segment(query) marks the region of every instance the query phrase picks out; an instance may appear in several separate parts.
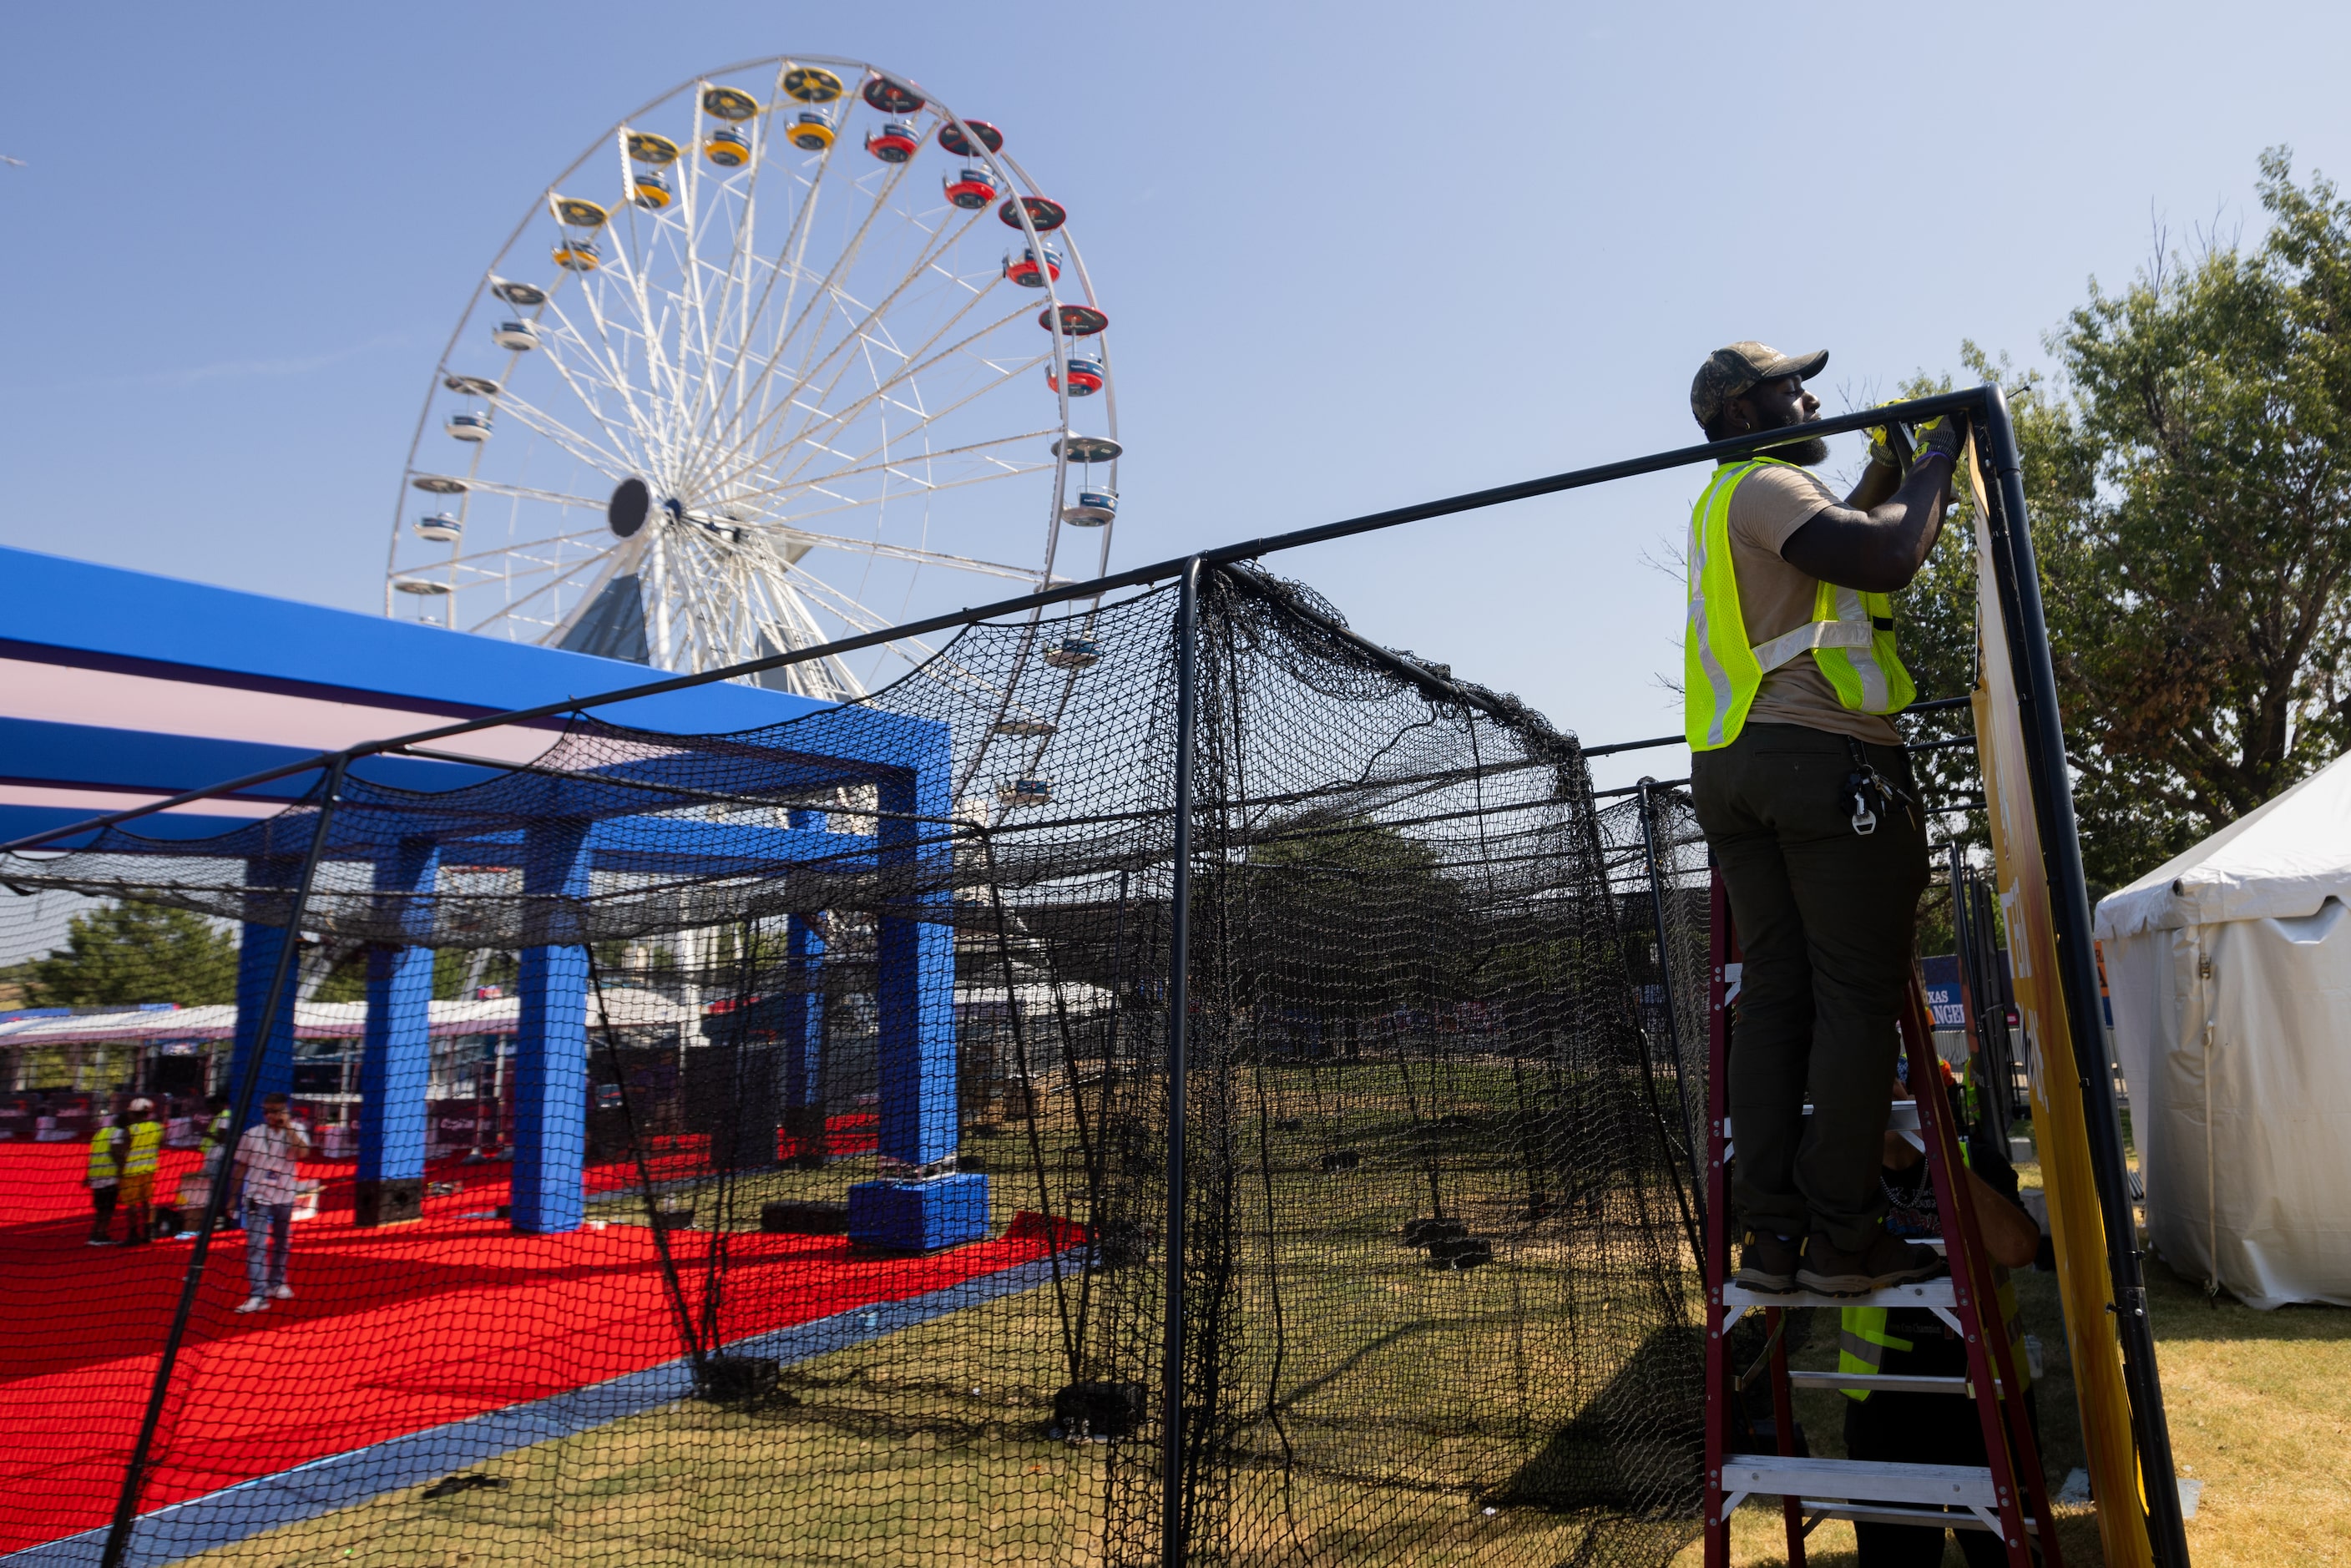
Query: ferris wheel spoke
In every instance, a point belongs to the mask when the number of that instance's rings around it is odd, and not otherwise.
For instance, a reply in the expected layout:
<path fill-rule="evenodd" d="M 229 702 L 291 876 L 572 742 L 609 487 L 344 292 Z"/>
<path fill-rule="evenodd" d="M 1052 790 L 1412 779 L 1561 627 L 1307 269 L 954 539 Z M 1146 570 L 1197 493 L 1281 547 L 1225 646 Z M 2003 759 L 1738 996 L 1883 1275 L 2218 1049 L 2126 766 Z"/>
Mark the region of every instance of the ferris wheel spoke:
<path fill-rule="evenodd" d="M 497 481 L 475 478 L 467 481 L 467 491 L 564 506 L 588 508 L 601 513 L 605 509 L 609 498 L 595 499 Z"/>
<path fill-rule="evenodd" d="M 906 409 L 917 422 L 899 437 L 900 443 L 913 441 L 915 432 L 943 419 L 1001 386 L 1042 364 L 1050 356 L 1038 356 L 1000 371 L 994 380 L 984 383 L 956 400 L 935 410 Z M 799 476 L 820 455 L 842 455 L 810 438 L 803 438 L 811 449 L 793 468 L 776 477 L 778 486 L 800 483 Z M 871 460 L 883 449 L 881 444 L 846 459 L 852 465 Z M 839 476 L 826 473 L 804 482 L 818 485 Z M 1043 434 L 1051 434 L 1057 427 L 1049 427 Z M 889 461 L 912 461 L 908 458 Z"/>
<path fill-rule="evenodd" d="M 978 453 L 1056 434 L 1059 427 L 1050 427 L 902 457 L 870 461 L 879 447 L 855 456 L 841 453 L 852 465 L 807 479 L 738 492 L 745 498 L 778 498 L 817 489 L 846 479 L 885 471 L 895 472 L 897 464 L 920 459 L 931 460 Z M 931 484 L 899 472 L 895 475 L 925 490 L 951 488 L 956 482 Z"/>
<path fill-rule="evenodd" d="M 446 565 L 458 566 L 570 542 L 610 538 L 608 530 L 599 528 L 497 546 L 496 549 L 468 554 L 461 553 L 446 558 Z"/>
<path fill-rule="evenodd" d="M 497 406 L 530 429 L 551 441 L 572 456 L 609 477 L 617 478 L 632 471 L 628 457 L 572 429 L 559 419 L 503 388 Z"/>
<path fill-rule="evenodd" d="M 779 542 L 800 544 L 881 558 L 938 565 L 976 573 L 1035 583 L 1041 580 L 1039 571 L 981 559 L 880 541 L 819 533 L 786 525 L 755 525 L 758 532 Z"/>
<path fill-rule="evenodd" d="M 791 438 L 760 454 L 728 481 L 805 444 L 812 448 L 785 477 L 801 471 L 826 448 L 814 438 L 820 430 L 840 428 L 894 392 L 1028 313 L 1026 306 L 983 326 L 956 344 L 918 363 L 914 356 L 924 353 L 986 296 L 980 292 L 941 328 L 932 340 L 906 357 L 896 375 L 876 378 L 876 386 L 854 402 L 826 414 L 822 410 L 840 377 L 815 405 L 807 405 L 808 416 Z M 936 411 L 908 410 L 927 424 L 1046 361 L 1049 354 L 1031 357 L 979 386 L 961 399 Z"/>
<path fill-rule="evenodd" d="M 809 404 L 801 404 L 791 397 L 785 397 L 773 409 L 759 419 L 759 423 L 747 430 L 729 445 L 718 450 L 726 456 L 737 456 L 758 437 L 762 437 L 768 427 L 794 407 L 810 410 L 800 427 L 791 439 L 771 447 L 771 452 L 789 452 L 802 440 L 806 440 L 810 431 L 820 423 L 839 423 L 846 418 L 852 418 L 883 392 L 887 385 L 904 379 L 907 374 L 912 374 L 912 365 L 917 360 L 941 339 L 956 327 L 956 322 L 961 322 L 987 295 L 987 289 L 971 289 L 971 298 L 945 321 L 940 323 L 929 340 L 925 340 L 914 350 L 907 350 L 904 356 L 901 367 L 901 373 L 889 379 L 876 379 L 879 384 L 870 395 L 866 395 L 847 409 L 843 409 L 836 413 L 825 413 L 822 409 L 840 383 L 840 380 L 856 362 L 856 355 L 842 355 L 841 350 L 845 350 L 855 343 L 868 343 L 868 337 L 874 322 L 879 322 L 884 310 L 889 310 L 889 307 L 905 294 L 905 290 L 927 270 L 934 270 L 938 260 L 946 252 L 946 247 L 953 240 L 946 240 L 918 259 L 914 267 L 892 291 L 882 302 L 865 314 L 865 318 L 853 331 L 848 331 L 828 354 L 820 364 L 805 369 L 796 384 L 798 388 L 806 388 L 821 365 L 832 361 L 833 356 L 841 354 L 841 367 L 835 371 L 831 381 L 825 387 L 825 395 L 819 397 L 812 409 L 809 409 Z M 999 331 L 1022 315 L 1028 315 L 1028 308 L 1023 306 L 996 322 L 991 322 L 976 333 L 964 340 L 964 343 L 970 343 L 987 335 L 991 331 Z M 943 273 L 943 277 L 953 282 L 962 282 L 950 273 Z M 938 360 L 933 361 L 946 360 L 946 355 L 938 355 Z M 890 352 L 898 352 L 893 345 Z M 956 235 L 957 238 L 961 231 Z"/>
<path fill-rule="evenodd" d="M 600 399 L 580 383 L 584 375 L 596 385 L 608 389 L 624 407 L 632 402 L 628 387 L 601 371 L 606 370 L 552 299 L 548 308 L 555 311 L 565 330 L 580 345 L 582 362 L 577 367 L 559 351 L 554 340 L 548 344 L 548 361 L 580 406 L 598 421 L 611 444 L 623 452 L 626 467 L 642 465 L 650 446 L 641 422 L 632 416 L 617 420 Z"/>
<path fill-rule="evenodd" d="M 481 632 L 500 620 L 510 619 L 517 609 L 561 585 L 583 569 L 606 558 L 602 557 L 587 557 L 572 566 L 550 574 L 548 580 L 517 598 L 508 600 L 491 614 L 464 629 L 469 632 Z"/>
<path fill-rule="evenodd" d="M 833 496 L 831 492 L 817 491 L 835 504 L 817 507 L 769 521 L 772 526 L 789 529 L 799 528 L 805 519 L 882 506 L 893 497 L 886 495 L 864 497 Z M 995 471 L 960 479 L 932 484 L 916 492 L 926 499 L 938 493 L 1050 471 L 1050 464 L 1033 464 L 1024 467 L 1006 465 Z"/>
<path fill-rule="evenodd" d="M 658 429 L 640 406 L 637 392 L 627 378 L 624 356 L 612 340 L 612 324 L 607 320 L 599 289 L 585 287 L 579 292 L 584 310 L 596 330 L 596 342 L 603 346 L 601 360 L 594 343 L 573 323 L 553 298 L 547 308 L 555 311 L 565 330 L 585 356 L 601 373 L 596 379 L 617 393 L 627 420 L 626 428 L 642 458 L 654 457 L 661 444 Z M 599 402 L 582 400 L 611 432 L 616 428 L 614 420 Z M 550 361 L 568 370 L 559 354 Z"/>
<path fill-rule="evenodd" d="M 869 340 L 868 334 L 884 315 L 924 274 L 935 269 L 939 260 L 971 225 L 977 213 L 952 234 L 943 232 L 932 244 L 922 248 L 907 272 L 875 305 L 864 308 L 864 315 L 855 328 L 849 329 L 820 362 L 803 368 L 796 385 L 803 389 L 836 356 L 843 357 L 843 366 L 827 391 L 827 400 L 840 377 L 855 360 L 843 352 L 853 344 Z M 778 402 L 773 413 L 762 418 L 753 429 L 721 450 L 729 453 L 737 452 L 776 416 L 794 405 L 794 400 L 788 398 Z M 973 299 L 941 326 L 936 335 L 943 335 L 983 296 L 986 290 L 973 290 Z M 953 274 L 943 274 L 954 282 Z"/>
<path fill-rule="evenodd" d="M 761 373 L 761 385 L 747 390 L 753 398 L 764 398 L 764 383 L 773 377 L 784 358 L 781 347 L 796 340 L 809 314 L 823 303 L 826 312 L 810 336 L 801 364 L 793 371 L 792 385 L 796 388 L 806 384 L 811 371 L 807 355 L 813 355 L 823 340 L 822 323 L 830 318 L 835 299 L 847 297 L 841 282 L 841 276 L 859 257 L 887 198 L 912 163 L 898 165 L 850 239 L 820 280 L 807 306 L 778 340 L 778 349 Z M 789 406 L 789 397 L 778 406 Z M 829 153 L 825 168 L 831 169 Z M 857 182 L 848 181 L 853 189 Z"/>

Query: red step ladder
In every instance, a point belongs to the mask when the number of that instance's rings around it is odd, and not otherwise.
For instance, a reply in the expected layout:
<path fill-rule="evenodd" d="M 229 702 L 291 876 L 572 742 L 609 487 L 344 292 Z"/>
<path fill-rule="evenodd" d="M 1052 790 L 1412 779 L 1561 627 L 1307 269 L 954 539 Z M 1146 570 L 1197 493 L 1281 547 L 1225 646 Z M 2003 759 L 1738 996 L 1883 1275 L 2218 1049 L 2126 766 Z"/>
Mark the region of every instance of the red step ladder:
<path fill-rule="evenodd" d="M 1705 1556 L 1706 1568 L 1729 1568 L 1731 1511 L 1750 1494 L 1782 1497 L 1791 1568 L 1803 1568 L 1805 1536 L 1824 1518 L 1991 1531 L 2004 1543 L 2011 1568 L 2062 1564 L 2040 1460 L 2022 1397 L 1998 1397 L 1994 1390 L 2017 1388 L 2013 1351 L 2001 1321 L 1991 1261 L 1984 1253 L 1970 1187 L 1946 1176 L 1964 1169 L 1957 1136 L 1938 1093 L 1895 1105 L 1894 1126 L 1922 1146 L 1942 1218 L 1949 1276 L 1855 1297 L 1753 1292 L 1732 1281 L 1729 1165 L 1735 1132 L 1728 1113 L 1729 1007 L 1738 989 L 1738 946 L 1719 871 L 1712 881 L 1707 1208 L 1703 1270 L 1707 1291 Z M 1793 1387 L 1932 1392 L 1971 1401 L 1980 1425 L 1989 1465 L 1950 1466 L 1802 1458 L 1794 1455 Z M 1783 1313 L 1863 1306 L 1929 1309 L 1965 1340 L 1969 1370 L 1965 1377 L 1793 1372 L 1788 1367 Z M 1776 1454 L 1730 1452 L 1736 1396 L 1727 1342 L 1737 1321 L 1752 1311 L 1761 1312 L 1769 1336 L 1768 1362 Z M 1939 1084 L 1922 990 L 1914 974 L 1902 1030 L 1912 1084 Z"/>

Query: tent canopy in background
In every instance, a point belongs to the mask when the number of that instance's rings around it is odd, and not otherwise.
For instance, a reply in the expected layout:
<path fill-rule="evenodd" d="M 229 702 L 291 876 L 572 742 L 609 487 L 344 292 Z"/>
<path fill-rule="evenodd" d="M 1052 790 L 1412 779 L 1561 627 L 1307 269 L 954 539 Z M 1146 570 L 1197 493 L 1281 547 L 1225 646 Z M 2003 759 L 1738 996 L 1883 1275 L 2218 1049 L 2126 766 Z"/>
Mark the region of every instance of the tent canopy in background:
<path fill-rule="evenodd" d="M 2133 1129 L 2145 1180 L 2149 1229 L 2156 1249 L 2183 1275 L 2217 1282 L 2260 1309 L 2308 1301 L 2351 1305 L 2351 755 L 2347 756 L 2098 904 L 2095 928 L 2105 959 L 2119 1061 L 2129 1089 Z"/>

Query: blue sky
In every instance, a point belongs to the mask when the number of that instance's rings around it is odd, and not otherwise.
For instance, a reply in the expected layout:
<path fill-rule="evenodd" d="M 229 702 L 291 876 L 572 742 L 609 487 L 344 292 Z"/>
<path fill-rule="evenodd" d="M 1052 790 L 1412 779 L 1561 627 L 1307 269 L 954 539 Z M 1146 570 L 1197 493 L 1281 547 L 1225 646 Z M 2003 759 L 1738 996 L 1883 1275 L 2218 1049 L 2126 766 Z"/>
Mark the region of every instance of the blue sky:
<path fill-rule="evenodd" d="M 1116 564 L 1687 442 L 1687 381 L 1707 350 L 1736 337 L 1834 351 L 1823 392 L 1833 405 L 1957 363 L 1962 338 L 2038 364 L 2041 337 L 2098 278 L 2119 285 L 2147 257 L 2153 224 L 2258 228 L 2253 162 L 2264 145 L 2291 143 L 2302 171 L 2351 172 L 2350 10 L 2310 4 L 1802 7 L 1347 5 L 686 6 L 482 4 L 16 7 L 1 65 L 0 193 L 0 542 L 359 609 L 378 605 L 386 530 L 423 382 L 481 270 L 546 182 L 629 108 L 720 63 L 797 50 L 872 57 L 1008 130 L 1031 172 L 1065 201 L 1113 322 L 1126 461 Z M 1679 727 L 1657 674 L 1677 664 L 1679 585 L 1655 567 L 1684 528 L 1694 480 L 1681 474 L 1331 546 L 1275 563 L 1322 589 L 1369 634 L 1516 692 L 1596 744 Z"/>

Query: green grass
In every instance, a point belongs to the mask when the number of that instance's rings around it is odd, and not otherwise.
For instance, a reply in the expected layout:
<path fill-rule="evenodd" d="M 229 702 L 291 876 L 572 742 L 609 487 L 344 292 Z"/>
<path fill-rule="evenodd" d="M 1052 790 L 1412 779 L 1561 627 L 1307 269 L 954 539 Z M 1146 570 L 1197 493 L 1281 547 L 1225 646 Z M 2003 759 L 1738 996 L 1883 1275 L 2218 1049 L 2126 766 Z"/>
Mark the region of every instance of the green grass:
<path fill-rule="evenodd" d="M 1542 1209 L 1531 1218 L 1516 1087 L 1507 1064 L 1460 1064 L 1447 1075 L 1445 1124 L 1430 1124 L 1426 1076 L 1411 1085 L 1424 1115 L 1416 1121 L 1395 1068 L 1367 1062 L 1241 1075 L 1230 1087 L 1242 1141 L 1230 1193 L 1233 1278 L 1220 1313 L 1227 1468 L 1213 1479 L 1197 1534 L 1228 1542 L 1235 1562 L 1658 1563 L 1690 1532 L 1688 1522 L 1624 1523 L 1625 1499 L 1654 1500 L 1687 1487 L 1689 1452 L 1650 1421 L 1654 1375 L 1694 1375 L 1694 1340 L 1652 1336 L 1695 1310 L 1669 1186 L 1624 1156 L 1650 1136 L 1635 1083 L 1586 1078 L 1575 1092 L 1609 1110 L 1558 1125 Z M 206 1562 L 373 1563 L 406 1568 L 495 1562 L 842 1563 L 1130 1563 L 1155 1557 L 1156 1450 L 1149 1441 L 1069 1442 L 1048 1436 L 1074 1340 L 1082 1377 L 1157 1381 L 1157 1254 L 1057 1298 L 1050 1287 L 979 1306 L 784 1371 L 783 1397 L 751 1412 L 686 1401 L 485 1465 L 509 1485 L 427 1501 L 414 1489 L 214 1552 Z M 1431 1270 L 1397 1235 L 1403 1220 L 1431 1212 L 1429 1158 L 1437 1158 L 1445 1212 L 1496 1243 L 1496 1263 L 1465 1271 Z M 729 1228 L 756 1228 L 759 1204 L 773 1198 L 832 1198 L 876 1168 L 868 1155 L 816 1172 L 768 1171 L 741 1181 Z M 966 1142 L 989 1160 L 995 1220 L 1041 1207 L 1028 1124 L 1008 1122 L 1000 1137 Z M 1084 1167 L 1066 1095 L 1053 1095 L 1036 1133 L 1055 1212 L 1081 1212 Z M 642 1198 L 611 1194 L 590 1207 L 608 1223 L 643 1224 Z M 1328 1176 L 1320 1162 L 1335 1146 L 1360 1150 L 1360 1169 Z M 697 1192 L 696 1225 L 716 1223 L 714 1194 Z M 1206 1272 L 1194 1279 L 1196 1311 L 1214 1305 Z M 1211 1177 L 1215 1149 L 1194 1150 Z"/>

